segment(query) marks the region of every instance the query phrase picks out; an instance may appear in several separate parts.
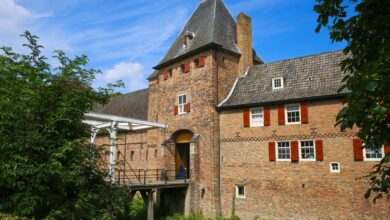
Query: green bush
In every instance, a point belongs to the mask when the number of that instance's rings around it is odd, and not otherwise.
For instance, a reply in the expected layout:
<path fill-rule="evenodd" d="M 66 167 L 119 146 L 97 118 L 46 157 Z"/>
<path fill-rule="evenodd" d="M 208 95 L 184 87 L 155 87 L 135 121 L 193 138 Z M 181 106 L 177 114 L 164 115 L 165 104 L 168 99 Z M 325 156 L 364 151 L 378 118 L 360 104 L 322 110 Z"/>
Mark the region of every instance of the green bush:
<path fill-rule="evenodd" d="M 146 208 L 142 199 L 143 198 L 135 197 L 130 204 L 130 206 L 129 219 L 134 220 L 142 220 L 147 219 L 147 208 Z"/>

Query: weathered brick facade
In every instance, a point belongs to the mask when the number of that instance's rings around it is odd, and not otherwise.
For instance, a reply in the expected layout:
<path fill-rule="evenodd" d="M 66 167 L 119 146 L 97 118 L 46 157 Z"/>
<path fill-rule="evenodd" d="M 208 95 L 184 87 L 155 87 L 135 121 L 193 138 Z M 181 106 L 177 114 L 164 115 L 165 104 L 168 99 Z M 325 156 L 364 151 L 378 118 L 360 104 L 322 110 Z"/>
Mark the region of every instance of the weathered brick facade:
<path fill-rule="evenodd" d="M 336 93 L 341 72 L 336 65 L 342 54 L 338 52 L 286 61 L 275 64 L 261 64 L 261 60 L 253 56 L 251 37 L 251 19 L 243 14 L 239 15 L 238 29 L 233 28 L 231 19 L 221 0 L 207 0 L 201 2 L 199 7 L 180 35 L 194 37 L 187 49 L 181 45 L 179 37 L 149 80 L 147 120 L 168 125 L 167 129 L 153 129 L 145 131 L 131 132 L 120 135 L 118 141 L 118 149 L 125 157 L 132 169 L 161 169 L 176 170 L 177 156 L 176 136 L 184 132 L 189 132 L 194 136 L 189 144 L 190 183 L 187 195 L 189 201 L 185 211 L 203 212 L 206 216 L 230 215 L 233 210 L 243 219 L 283 219 L 287 218 L 302 219 L 390 219 L 389 202 L 384 200 L 375 205 L 363 197 L 367 184 L 364 180 L 355 180 L 370 171 L 375 162 L 355 161 L 353 151 L 353 140 L 356 136 L 356 131 L 341 132 L 334 125 L 337 113 L 342 108 L 341 95 Z M 269 142 L 298 140 L 321 140 L 323 147 L 323 161 L 270 161 Z M 279 125 L 278 106 L 289 103 L 307 103 L 308 123 L 289 124 Z M 213 31 L 231 37 L 216 46 L 215 36 L 211 35 L 211 44 L 199 45 L 209 33 L 191 33 L 197 28 L 206 28 L 207 22 L 202 23 L 197 20 L 203 18 L 205 13 L 216 13 L 215 23 L 223 21 L 230 22 L 228 26 Z M 243 111 L 252 107 L 267 107 L 270 113 L 269 126 L 251 127 L 244 127 Z M 273 91 L 271 87 L 271 80 L 274 74 L 285 78 L 285 90 Z M 179 95 L 186 94 L 187 102 L 186 113 L 182 114 L 178 113 Z M 330 173 L 330 162 L 339 162 L 341 173 Z M 236 198 L 236 186 L 243 186 L 245 190 L 245 198 Z M 108 144 L 108 137 L 100 136 L 96 144 Z M 248 65 L 252 65 L 254 60 L 259 65 L 253 66 L 244 74 Z M 262 96 L 268 101 L 263 103 L 257 99 Z M 204 66 L 199 64 L 199 58 L 204 58 Z M 255 93 L 261 90 L 261 95 Z M 224 18 L 218 20 L 219 15 Z"/>
<path fill-rule="evenodd" d="M 355 179 L 368 174 L 376 162 L 360 161 L 354 161 L 353 146 L 352 140 L 355 136 L 355 131 L 341 132 L 334 125 L 336 115 L 342 107 L 341 100 L 332 100 L 308 102 L 309 124 L 278 125 L 278 117 L 277 106 L 270 106 L 271 125 L 263 127 L 243 127 L 243 109 L 237 109 L 222 112 L 220 116 L 221 124 L 221 168 L 223 212 L 228 216 L 231 212 L 236 185 L 244 185 L 246 190 L 245 198 L 235 198 L 235 211 L 242 219 L 252 219 L 257 216 L 261 219 L 283 219 L 287 218 L 310 219 L 390 219 L 389 203 L 384 200 L 376 204 L 363 198 L 368 185 L 366 181 Z M 285 141 L 288 140 L 323 140 L 324 161 L 301 161 L 297 162 L 285 161 L 269 161 L 269 155 L 268 142 Z M 330 162 L 340 162 L 340 173 L 330 173 Z"/>

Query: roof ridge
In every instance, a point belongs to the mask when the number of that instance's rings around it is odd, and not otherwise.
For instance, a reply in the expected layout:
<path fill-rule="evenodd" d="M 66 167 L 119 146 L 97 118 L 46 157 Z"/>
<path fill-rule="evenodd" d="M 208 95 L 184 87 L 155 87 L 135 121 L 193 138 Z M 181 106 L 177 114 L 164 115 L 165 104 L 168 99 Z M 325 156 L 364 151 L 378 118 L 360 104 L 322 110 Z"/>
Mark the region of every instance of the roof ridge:
<path fill-rule="evenodd" d="M 227 13 L 231 18 L 234 22 L 237 27 L 237 22 L 233 15 L 229 9 L 226 5 L 224 1 L 222 0 L 218 0 L 216 1 L 220 1 L 222 5 L 222 7 L 224 7 L 228 13 Z M 234 45 L 239 52 L 241 55 L 242 53 L 240 49 L 237 44 L 237 42 L 234 42 Z M 215 22 L 215 19 L 214 20 Z M 237 36 L 237 33 L 236 34 Z"/>
<path fill-rule="evenodd" d="M 315 54 L 312 54 L 306 55 L 290 58 L 279 60 L 257 65 L 254 65 L 251 67 L 256 66 L 260 66 L 258 67 L 265 65 L 277 63 L 293 60 L 301 59 L 309 57 L 314 57 L 322 55 L 334 53 L 341 52 L 344 50 L 334 50 L 332 51 L 328 51 Z"/>
<path fill-rule="evenodd" d="M 140 89 L 130 92 L 123 94 L 121 95 L 126 95 L 133 94 L 138 92 L 142 92 L 149 89 L 149 87 L 145 87 L 147 88 Z"/>
<path fill-rule="evenodd" d="M 214 32 L 215 26 L 216 13 L 217 7 L 216 9 L 217 5 L 217 0 L 214 0 L 214 5 L 213 16 L 212 23 L 213 21 L 212 28 L 212 35 L 211 33 L 212 37 L 213 42 L 215 37 L 215 35 L 214 37 L 215 31 Z"/>

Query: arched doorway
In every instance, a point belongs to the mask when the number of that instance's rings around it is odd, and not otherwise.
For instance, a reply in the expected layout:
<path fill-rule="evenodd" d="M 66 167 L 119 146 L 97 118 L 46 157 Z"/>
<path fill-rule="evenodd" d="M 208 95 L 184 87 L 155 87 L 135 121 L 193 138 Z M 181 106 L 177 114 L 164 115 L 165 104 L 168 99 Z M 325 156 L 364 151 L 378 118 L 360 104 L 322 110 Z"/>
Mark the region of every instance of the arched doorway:
<path fill-rule="evenodd" d="M 176 179 L 182 179 L 187 178 L 187 180 L 190 176 L 190 142 L 193 136 L 193 133 L 189 131 L 181 131 L 177 133 L 176 134 L 174 138 L 175 142 L 175 161 L 176 175 Z"/>

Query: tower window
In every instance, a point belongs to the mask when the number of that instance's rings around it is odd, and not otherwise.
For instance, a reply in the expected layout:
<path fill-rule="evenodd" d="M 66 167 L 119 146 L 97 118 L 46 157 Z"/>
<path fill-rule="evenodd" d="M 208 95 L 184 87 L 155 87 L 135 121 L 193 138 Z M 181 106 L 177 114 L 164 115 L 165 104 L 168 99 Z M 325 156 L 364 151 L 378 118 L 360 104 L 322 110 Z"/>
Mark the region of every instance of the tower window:
<path fill-rule="evenodd" d="M 187 48 L 190 44 L 195 35 L 193 32 L 189 32 L 188 29 L 182 38 L 183 48 Z"/>
<path fill-rule="evenodd" d="M 178 112 L 179 114 L 183 114 L 187 113 L 186 110 L 185 105 L 186 107 L 187 102 L 187 98 L 186 94 L 182 95 L 179 95 L 178 100 Z"/>

